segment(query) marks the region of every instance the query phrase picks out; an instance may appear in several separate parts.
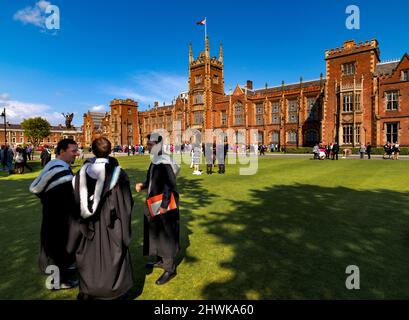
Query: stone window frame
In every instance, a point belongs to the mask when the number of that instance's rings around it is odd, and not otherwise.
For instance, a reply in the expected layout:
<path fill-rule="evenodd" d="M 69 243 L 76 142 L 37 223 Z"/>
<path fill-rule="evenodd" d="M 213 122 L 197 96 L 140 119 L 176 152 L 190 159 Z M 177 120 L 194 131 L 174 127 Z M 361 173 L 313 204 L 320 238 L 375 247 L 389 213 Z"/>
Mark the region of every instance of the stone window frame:
<path fill-rule="evenodd" d="M 227 126 L 227 114 L 226 110 L 222 110 L 220 114 L 221 120 L 221 126 Z"/>
<path fill-rule="evenodd" d="M 349 93 L 344 93 L 342 96 L 342 112 L 345 113 L 349 113 L 353 112 L 354 96 L 353 92 L 347 92 Z M 348 99 L 345 98 L 350 98 Z M 347 100 L 349 101 L 346 101 Z"/>
<path fill-rule="evenodd" d="M 401 73 L 401 81 L 409 81 L 409 69 L 404 69 L 406 70 L 402 70 Z"/>
<path fill-rule="evenodd" d="M 354 135 L 354 131 L 353 124 L 343 124 L 342 127 L 342 138 L 343 144 L 353 144 Z"/>
<path fill-rule="evenodd" d="M 201 84 L 203 80 L 202 77 L 202 75 L 195 75 L 194 79 L 194 83 L 197 84 Z"/>
<path fill-rule="evenodd" d="M 296 143 L 297 141 L 297 131 L 293 130 L 288 130 L 287 133 L 287 143 Z M 294 137 L 296 139 L 292 140 L 290 139 L 290 137 Z"/>
<path fill-rule="evenodd" d="M 356 124 L 354 130 L 354 134 L 355 144 L 361 144 L 361 124 Z"/>
<path fill-rule="evenodd" d="M 193 114 L 193 119 L 194 125 L 203 125 L 204 119 L 203 111 L 194 111 Z"/>
<path fill-rule="evenodd" d="M 202 91 L 198 91 L 200 92 L 195 92 L 193 96 L 193 103 L 194 105 L 199 104 L 203 104 L 204 102 L 204 92 Z"/>
<path fill-rule="evenodd" d="M 390 141 L 388 142 L 394 143 L 397 141 L 399 141 L 399 137 L 400 123 L 399 121 L 395 121 L 391 122 L 384 122 L 384 127 L 385 133 L 384 137 L 386 142 Z M 396 125 L 396 132 L 388 133 L 388 124 L 389 126 Z M 388 135 L 396 135 L 396 139 L 392 139 L 388 140 Z M 392 137 L 393 136 L 389 137 L 392 138 Z M 394 140 L 396 141 L 391 141 Z"/>
<path fill-rule="evenodd" d="M 234 106 L 234 122 L 236 126 L 239 125 L 244 125 L 244 107 L 242 103 L 240 102 L 236 102 Z M 236 121 L 239 120 L 241 121 Z"/>
<path fill-rule="evenodd" d="M 264 106 L 263 102 L 259 103 L 261 102 L 255 104 L 255 119 L 256 125 L 263 125 L 264 123 Z"/>
<path fill-rule="evenodd" d="M 397 111 L 399 110 L 400 102 L 400 90 L 394 89 L 390 90 L 385 91 L 385 96 L 384 94 L 385 102 L 385 110 L 388 111 Z M 393 95 L 391 94 L 396 94 L 396 100 L 389 100 L 389 95 Z M 390 108 L 388 108 L 389 104 L 389 102 L 392 102 L 392 107 Z M 396 104 L 396 108 L 391 108 L 394 106 L 393 103 L 394 101 Z"/>
<path fill-rule="evenodd" d="M 288 110 L 289 114 L 291 112 L 296 112 L 299 106 L 299 102 L 297 98 L 293 99 L 288 99 Z"/>
<path fill-rule="evenodd" d="M 280 101 L 278 100 L 271 102 L 271 123 L 274 124 L 280 124 Z M 277 117 L 277 119 L 275 122 L 274 118 Z"/>
<path fill-rule="evenodd" d="M 278 144 L 280 141 L 280 131 L 276 130 L 272 130 L 274 131 L 271 131 L 270 136 L 271 143 Z M 277 138 L 277 140 L 274 140 L 273 137 L 275 134 Z"/>
<path fill-rule="evenodd" d="M 356 61 L 351 61 L 349 62 L 343 63 L 341 66 L 342 71 L 342 75 L 345 76 L 351 76 L 356 74 Z"/>
<path fill-rule="evenodd" d="M 355 92 L 354 100 L 355 104 L 355 111 L 361 111 L 361 96 L 362 98 L 361 92 Z"/>
<path fill-rule="evenodd" d="M 290 112 L 288 119 L 288 123 L 297 123 L 298 121 L 298 117 L 296 113 L 292 112 L 291 114 Z"/>

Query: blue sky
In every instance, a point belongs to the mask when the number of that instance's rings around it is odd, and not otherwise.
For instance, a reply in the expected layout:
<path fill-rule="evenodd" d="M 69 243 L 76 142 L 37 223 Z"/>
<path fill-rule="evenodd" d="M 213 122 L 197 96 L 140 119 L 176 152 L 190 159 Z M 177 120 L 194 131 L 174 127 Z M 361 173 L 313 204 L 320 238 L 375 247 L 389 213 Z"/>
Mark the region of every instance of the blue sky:
<path fill-rule="evenodd" d="M 109 1 L 49 0 L 50 4 L 59 6 L 60 12 L 60 31 L 44 29 L 44 22 L 46 1 L 24 1 L 0 0 L 0 106 L 5 106 L 12 122 L 19 122 L 22 118 L 38 115 L 45 116 L 52 124 L 65 123 L 60 112 L 75 112 L 74 125 L 82 124 L 82 114 L 88 110 L 108 110 L 109 102 L 114 98 L 132 98 L 138 101 L 142 110 L 155 101 L 168 103 L 187 87 L 188 63 L 188 44 L 192 41 L 194 56 L 198 55 L 204 46 L 204 27 L 194 23 L 206 17 L 212 55 L 218 55 L 219 42 L 223 41 L 225 70 L 225 91 L 250 79 L 256 88 L 281 84 L 281 79 L 287 83 L 298 82 L 301 75 L 305 80 L 318 78 L 321 72 L 325 73 L 324 50 L 342 45 L 345 40 L 365 41 L 375 38 L 379 41 L 382 60 L 399 58 L 409 50 L 408 1 L 355 1 L 351 0 L 279 1 L 161 1 Z M 360 9 L 361 18 L 359 30 L 348 30 L 345 25 L 347 5 L 357 5 Z"/>

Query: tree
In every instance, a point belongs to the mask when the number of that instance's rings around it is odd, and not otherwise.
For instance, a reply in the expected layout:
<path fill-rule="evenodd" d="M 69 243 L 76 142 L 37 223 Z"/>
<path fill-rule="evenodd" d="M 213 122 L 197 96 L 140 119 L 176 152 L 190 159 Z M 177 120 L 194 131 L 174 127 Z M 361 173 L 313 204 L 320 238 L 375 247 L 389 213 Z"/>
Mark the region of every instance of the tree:
<path fill-rule="evenodd" d="M 48 121 L 40 117 L 35 117 L 37 118 L 31 118 L 23 120 L 21 124 L 24 130 L 24 134 L 32 143 L 37 148 L 39 144 L 41 140 L 42 140 L 50 135 L 50 127 L 51 127 Z"/>

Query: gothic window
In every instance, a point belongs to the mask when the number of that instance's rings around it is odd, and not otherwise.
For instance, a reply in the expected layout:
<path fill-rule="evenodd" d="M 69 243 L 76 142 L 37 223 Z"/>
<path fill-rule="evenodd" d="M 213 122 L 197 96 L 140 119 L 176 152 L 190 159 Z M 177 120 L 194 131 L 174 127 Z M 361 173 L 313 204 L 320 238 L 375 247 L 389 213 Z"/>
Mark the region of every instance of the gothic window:
<path fill-rule="evenodd" d="M 197 125 L 202 125 L 203 123 L 203 112 L 201 111 L 195 111 L 194 114 L 194 124 Z"/>
<path fill-rule="evenodd" d="M 258 103 L 260 104 L 256 104 L 256 125 L 263 125 L 263 116 L 264 110 L 263 103 Z"/>
<path fill-rule="evenodd" d="M 317 120 L 318 120 L 318 108 L 316 104 L 317 101 L 316 98 L 308 98 L 307 101 L 307 119 L 312 121 Z"/>
<path fill-rule="evenodd" d="M 298 99 L 288 100 L 288 122 L 291 123 L 297 123 L 298 119 L 298 113 L 297 115 L 298 105 Z"/>
<path fill-rule="evenodd" d="M 348 93 L 343 95 L 343 112 L 352 112 L 353 110 L 353 93 Z"/>
<path fill-rule="evenodd" d="M 203 92 L 198 92 L 200 93 L 195 93 L 194 96 L 194 104 L 202 104 L 204 101 L 203 96 Z"/>
<path fill-rule="evenodd" d="M 280 108 L 279 101 L 276 101 L 272 103 L 272 123 L 275 124 L 280 124 Z"/>
<path fill-rule="evenodd" d="M 342 130 L 343 128 L 343 143 L 346 144 L 352 144 L 353 140 L 353 125 L 351 124 L 345 124 L 347 125 L 343 125 Z"/>
<path fill-rule="evenodd" d="M 235 125 L 243 125 L 244 123 L 243 107 L 241 103 L 237 103 L 234 108 Z"/>

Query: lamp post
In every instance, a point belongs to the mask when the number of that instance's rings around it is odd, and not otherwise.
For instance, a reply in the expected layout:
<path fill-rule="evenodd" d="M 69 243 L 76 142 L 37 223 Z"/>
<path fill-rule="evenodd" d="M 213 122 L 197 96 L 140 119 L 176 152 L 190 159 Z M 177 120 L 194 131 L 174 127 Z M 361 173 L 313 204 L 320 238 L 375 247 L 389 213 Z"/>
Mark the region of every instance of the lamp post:
<path fill-rule="evenodd" d="M 6 119 L 6 111 L 5 107 L 3 111 L 0 115 L 0 116 L 4 118 L 4 130 L 5 140 L 5 144 L 7 144 L 7 135 L 6 124 L 7 126 Z"/>

